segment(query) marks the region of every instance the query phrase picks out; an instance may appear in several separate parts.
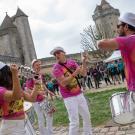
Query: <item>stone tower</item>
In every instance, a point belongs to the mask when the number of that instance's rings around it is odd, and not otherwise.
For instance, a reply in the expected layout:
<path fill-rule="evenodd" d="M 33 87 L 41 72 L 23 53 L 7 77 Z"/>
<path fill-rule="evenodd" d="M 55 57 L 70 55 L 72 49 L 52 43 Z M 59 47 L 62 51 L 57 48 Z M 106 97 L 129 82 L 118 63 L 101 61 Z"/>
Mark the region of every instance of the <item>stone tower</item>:
<path fill-rule="evenodd" d="M 99 34 L 102 34 L 103 38 L 111 38 L 117 35 L 117 31 L 116 30 L 118 22 L 118 18 L 120 15 L 119 10 L 114 8 L 105 0 L 101 0 L 101 4 L 96 6 L 96 7 L 94 11 L 94 15 L 92 16 L 96 26 L 97 30 Z"/>
<path fill-rule="evenodd" d="M 24 13 L 23 12 L 22 10 L 18 8 L 16 13 L 17 14 L 12 17 L 9 17 L 7 14 L 6 16 L 2 23 L 0 27 L 0 60 L 5 62 L 8 63 L 15 63 L 31 65 L 30 64 L 32 60 L 32 59 L 37 58 L 34 45 L 30 28 L 28 20 L 28 16 Z"/>
<path fill-rule="evenodd" d="M 28 65 L 31 63 L 32 59 L 36 58 L 36 55 L 33 41 L 31 32 L 28 20 L 28 16 L 24 14 L 21 10 L 21 9 L 18 8 L 17 12 L 15 16 L 14 24 L 17 26 L 17 31 L 18 29 L 19 36 L 21 40 L 22 46 L 22 50 L 24 58 L 24 63 Z"/>

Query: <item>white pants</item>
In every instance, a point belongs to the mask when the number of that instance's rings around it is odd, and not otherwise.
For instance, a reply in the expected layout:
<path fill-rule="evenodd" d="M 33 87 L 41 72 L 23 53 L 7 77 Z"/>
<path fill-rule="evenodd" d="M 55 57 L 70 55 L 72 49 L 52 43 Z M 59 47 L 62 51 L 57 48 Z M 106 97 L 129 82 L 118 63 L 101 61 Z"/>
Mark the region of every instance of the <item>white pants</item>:
<path fill-rule="evenodd" d="M 45 113 L 45 111 L 43 111 L 40 107 L 39 103 L 37 102 L 36 102 L 32 105 L 34 105 L 34 108 L 38 118 L 38 122 L 40 135 L 52 135 L 53 133 L 53 116 Z M 45 125 L 45 119 L 43 118 L 46 118 L 46 128 Z"/>
<path fill-rule="evenodd" d="M 79 94 L 81 95 L 66 98 L 65 97 L 64 102 L 68 112 L 70 124 L 69 125 L 69 135 L 79 135 L 79 113 L 82 117 L 83 121 L 83 127 L 84 135 L 92 135 L 92 130 L 90 118 L 90 115 L 87 103 L 85 98 L 83 94 Z"/>
<path fill-rule="evenodd" d="M 23 120 L 2 120 L 0 132 L 0 135 L 30 135 L 26 129 L 25 131 L 25 121 Z"/>

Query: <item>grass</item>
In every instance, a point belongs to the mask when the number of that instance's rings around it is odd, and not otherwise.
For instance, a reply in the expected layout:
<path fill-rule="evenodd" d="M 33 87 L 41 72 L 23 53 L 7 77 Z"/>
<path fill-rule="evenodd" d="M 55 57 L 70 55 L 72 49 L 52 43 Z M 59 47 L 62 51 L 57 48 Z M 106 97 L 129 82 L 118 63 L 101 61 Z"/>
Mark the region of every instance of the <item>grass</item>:
<path fill-rule="evenodd" d="M 92 93 L 88 93 L 84 95 L 90 100 L 90 109 L 92 125 L 92 126 L 96 127 L 95 126 L 103 125 L 104 124 L 111 119 L 111 114 L 109 104 L 109 99 L 113 93 L 124 91 L 127 89 L 124 88 L 118 88 L 120 89 L 115 89 L 107 91 L 107 90 L 102 92 Z M 69 121 L 68 120 L 68 115 L 65 107 L 63 101 L 57 100 L 55 100 L 55 104 L 57 109 L 57 111 L 54 115 L 54 126 L 68 126 Z"/>

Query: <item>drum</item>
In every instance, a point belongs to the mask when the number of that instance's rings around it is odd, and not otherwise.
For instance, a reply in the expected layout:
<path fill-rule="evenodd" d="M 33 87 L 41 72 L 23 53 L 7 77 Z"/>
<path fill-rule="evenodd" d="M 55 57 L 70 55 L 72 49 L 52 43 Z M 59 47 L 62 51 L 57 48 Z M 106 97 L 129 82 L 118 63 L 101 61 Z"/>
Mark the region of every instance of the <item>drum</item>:
<path fill-rule="evenodd" d="M 115 123 L 124 125 L 127 124 L 134 122 L 135 122 L 135 104 L 133 100 L 133 92 L 118 92 L 120 93 L 116 93 L 111 96 L 110 101 L 110 105 L 112 116 L 113 119 Z"/>
<path fill-rule="evenodd" d="M 33 126 L 35 122 L 35 115 L 34 110 L 32 104 L 33 103 L 28 102 L 24 102 L 24 111 L 25 111 L 27 116 L 25 122 L 25 127 L 28 134 L 29 135 L 36 135 L 35 131 L 33 127 Z"/>

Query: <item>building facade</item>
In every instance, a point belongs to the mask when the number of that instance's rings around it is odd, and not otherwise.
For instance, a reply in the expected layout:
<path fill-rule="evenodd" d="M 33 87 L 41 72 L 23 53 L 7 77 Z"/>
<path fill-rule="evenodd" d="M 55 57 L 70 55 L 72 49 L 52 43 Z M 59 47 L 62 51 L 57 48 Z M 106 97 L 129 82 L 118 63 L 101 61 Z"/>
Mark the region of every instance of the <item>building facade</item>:
<path fill-rule="evenodd" d="M 117 35 L 117 31 L 116 30 L 118 22 L 118 18 L 120 15 L 120 14 L 119 10 L 114 8 L 105 0 L 101 0 L 101 4 L 96 6 L 96 8 L 95 8 L 93 16 L 92 16 L 96 26 L 97 30 L 100 36 L 101 34 L 102 36 L 102 38 L 111 38 Z"/>
<path fill-rule="evenodd" d="M 51 75 L 53 65 L 57 62 L 56 61 L 55 57 L 48 57 L 46 58 L 41 58 L 40 60 L 42 64 L 42 70 L 41 68 L 42 73 L 50 73 Z M 68 59 L 72 59 L 76 61 L 77 61 L 78 64 L 81 64 L 81 53 L 77 53 L 73 54 L 68 54 L 66 55 Z M 87 63 L 89 67 L 90 66 L 93 65 L 93 64 L 101 61 L 103 60 L 99 58 L 97 59 L 96 57 L 96 59 L 92 56 L 94 55 L 89 55 L 89 59 L 90 58 Z"/>
<path fill-rule="evenodd" d="M 7 13 L 0 27 L 0 61 L 2 61 L 6 63 L 14 63 L 26 65 L 30 65 L 32 59 L 37 58 L 34 45 L 30 28 L 29 24 L 28 17 L 20 8 L 18 8 L 16 14 L 10 18 Z"/>

